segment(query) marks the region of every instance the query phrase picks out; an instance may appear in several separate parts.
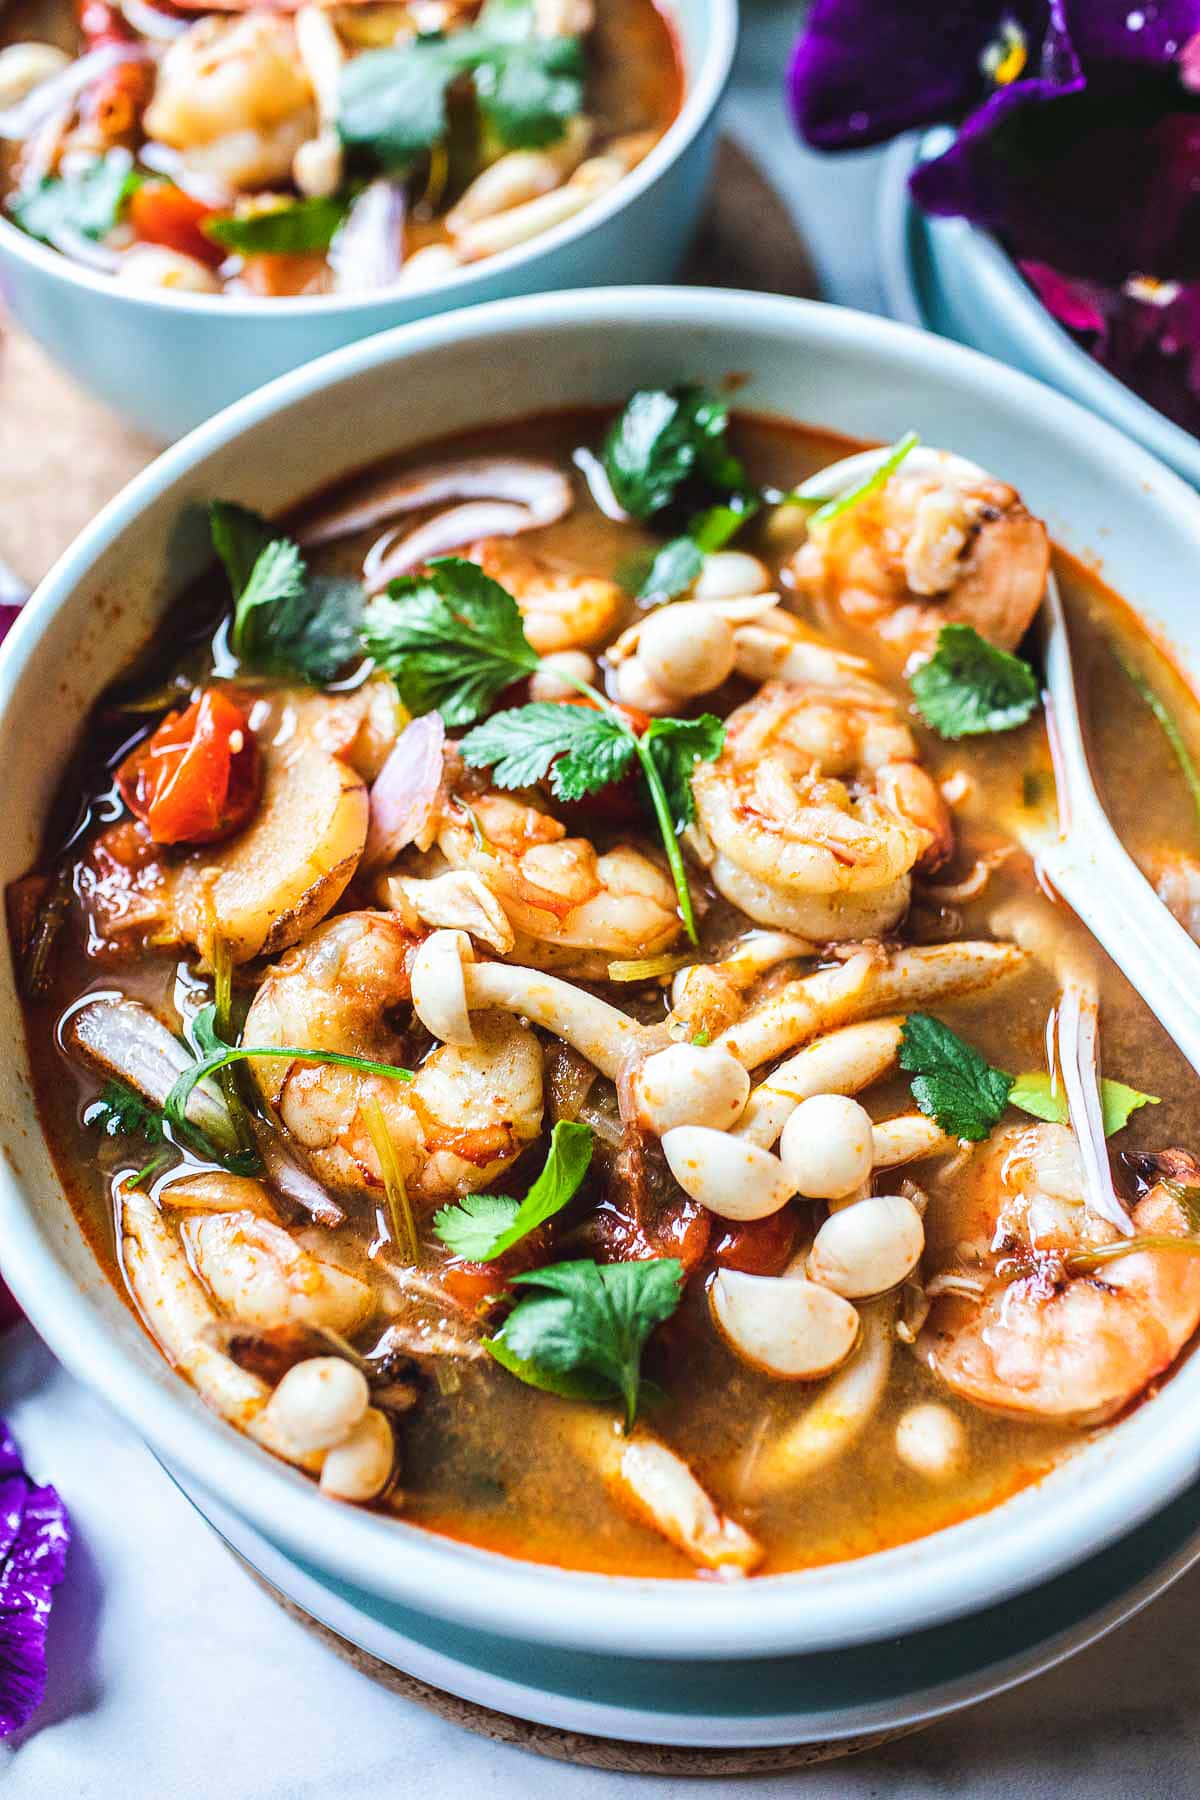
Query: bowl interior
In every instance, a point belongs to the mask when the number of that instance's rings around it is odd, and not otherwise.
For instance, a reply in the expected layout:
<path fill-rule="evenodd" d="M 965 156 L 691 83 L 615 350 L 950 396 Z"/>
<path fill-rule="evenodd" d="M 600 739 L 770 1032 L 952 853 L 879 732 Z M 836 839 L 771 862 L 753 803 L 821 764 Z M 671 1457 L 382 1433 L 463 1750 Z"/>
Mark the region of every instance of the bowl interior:
<path fill-rule="evenodd" d="M 365 463 L 455 430 L 546 409 L 621 400 L 636 386 L 739 378 L 738 406 L 886 440 L 914 427 L 926 443 L 948 445 L 1014 483 L 1069 550 L 1093 561 L 1200 677 L 1193 574 L 1200 561 L 1200 499 L 1141 450 L 1047 389 L 969 352 L 883 321 L 801 302 L 738 294 L 646 289 L 571 294 L 507 303 L 405 328 L 342 351 L 240 402 L 169 452 L 109 506 L 48 577 L 0 657 L 0 759 L 7 775 L 0 881 L 20 875 L 34 856 L 46 807 L 93 697 L 142 641 L 171 598 L 209 559 L 204 503 L 225 496 L 270 513 Z M 98 1387 L 172 1461 L 282 1544 L 367 1589 L 457 1620 L 569 1646 L 680 1657 L 818 1649 L 927 1625 L 995 1601 L 1082 1558 L 1165 1503 L 1193 1476 L 1200 1447 L 1200 1358 L 1191 1359 L 1157 1397 L 1037 1486 L 980 1519 L 859 1562 L 732 1587 L 573 1575 L 497 1558 L 322 1499 L 309 1483 L 218 1422 L 171 1372 L 99 1272 L 60 1192 L 32 1110 L 20 1015 L 6 945 L 0 975 L 0 1023 L 11 1051 L 0 1073 L 0 1233 L 6 1274 L 44 1336 L 71 1368 Z"/>

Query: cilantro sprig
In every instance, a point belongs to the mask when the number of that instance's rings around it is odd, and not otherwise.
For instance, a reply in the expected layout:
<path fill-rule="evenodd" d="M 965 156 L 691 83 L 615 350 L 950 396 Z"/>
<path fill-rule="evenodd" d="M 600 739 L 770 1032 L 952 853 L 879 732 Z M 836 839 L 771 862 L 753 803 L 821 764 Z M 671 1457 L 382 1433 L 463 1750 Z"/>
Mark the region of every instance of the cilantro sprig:
<path fill-rule="evenodd" d="M 1069 1116 L 1066 1098 L 1044 1071 L 1013 1076 L 989 1064 L 984 1057 L 952 1029 L 929 1015 L 914 1012 L 905 1020 L 899 1055 L 900 1067 L 912 1075 L 911 1090 L 919 1108 L 949 1134 L 972 1141 L 983 1140 L 1010 1105 L 1042 1121 L 1067 1123 Z M 1143 1106 L 1160 1104 L 1159 1098 L 1106 1077 L 1100 1082 L 1104 1135 L 1110 1136 L 1124 1128 L 1133 1112 Z"/>
<path fill-rule="evenodd" d="M 537 37 L 533 0 L 488 0 L 474 26 L 446 36 L 430 33 L 394 47 L 366 52 L 351 59 L 343 68 L 339 86 L 337 130 L 347 148 L 398 174 L 405 174 L 448 135 L 447 95 L 452 86 L 468 76 L 484 126 L 506 149 L 539 149 L 560 139 L 570 119 L 583 110 L 586 63 L 581 40 L 571 36 Z"/>
<path fill-rule="evenodd" d="M 224 248 L 246 255 L 269 253 L 293 254 L 325 252 L 348 216 L 350 195 L 331 195 L 280 201 L 278 205 L 242 215 L 224 214 L 206 218 L 203 229 L 206 235 Z"/>
<path fill-rule="evenodd" d="M 190 1035 L 197 1059 L 179 1075 L 167 1096 L 162 1113 L 163 1119 L 183 1141 L 199 1142 L 199 1147 L 218 1161 L 226 1161 L 209 1146 L 187 1115 L 187 1103 L 195 1087 L 208 1077 L 241 1062 L 256 1059 L 285 1059 L 304 1063 L 336 1066 L 406 1082 L 414 1079 L 413 1072 L 399 1067 L 344 1053 L 310 1047 L 231 1044 L 222 1037 L 217 1024 L 217 1006 L 211 1003 L 197 1011 L 192 1023 Z"/>
<path fill-rule="evenodd" d="M 105 237 L 120 221 L 130 198 L 143 179 L 135 168 L 129 151 L 118 147 L 60 176 L 44 176 L 38 183 L 19 190 L 9 204 L 14 219 L 31 235 L 53 245 L 72 233 L 97 241 Z"/>
<path fill-rule="evenodd" d="M 468 1195 L 458 1204 L 442 1207 L 435 1216 L 433 1228 L 436 1236 L 455 1254 L 476 1262 L 493 1261 L 563 1209 L 577 1192 L 589 1168 L 593 1149 L 593 1133 L 586 1124 L 560 1120 L 554 1126 L 544 1166 L 522 1202 L 503 1195 L 482 1192 Z"/>
<path fill-rule="evenodd" d="M 676 1259 L 652 1259 L 603 1265 L 587 1260 L 563 1263 L 513 1277 L 513 1285 L 534 1290 L 517 1305 L 485 1347 L 497 1362 L 527 1384 L 573 1399 L 605 1400 L 617 1396 L 623 1403 L 627 1431 L 636 1419 L 642 1382 L 641 1359 L 649 1334 L 676 1311 L 682 1295 L 683 1265 Z"/>
<path fill-rule="evenodd" d="M 942 1022 L 924 1013 L 911 1013 L 904 1023 L 898 1060 L 901 1068 L 912 1075 L 911 1090 L 920 1110 L 951 1135 L 973 1141 L 982 1141 L 1005 1112 L 1015 1078 L 990 1065 L 978 1051 Z"/>
<path fill-rule="evenodd" d="M 157 1109 L 141 1095 L 119 1080 L 113 1079 L 107 1082 L 100 1095 L 84 1111 L 83 1122 L 86 1126 L 97 1129 L 110 1138 L 140 1137 L 149 1143 L 161 1143 L 164 1138 L 162 1118 Z"/>
<path fill-rule="evenodd" d="M 941 627 L 934 655 L 916 669 L 909 681 L 919 712 L 940 736 L 948 740 L 1009 730 L 1026 722 L 1038 704 L 1040 686 L 1030 664 L 990 643 L 971 626 L 957 623 Z"/>
<path fill-rule="evenodd" d="M 688 937 L 697 942 L 694 911 L 678 836 L 695 814 L 690 775 L 696 761 L 719 756 L 724 740 L 724 725 L 711 714 L 694 720 L 658 719 L 640 736 L 625 713 L 588 682 L 571 681 L 590 707 L 542 703 L 506 710 L 467 734 L 459 747 L 468 766 L 492 766 L 499 787 L 525 787 L 549 774 L 553 794 L 565 800 L 579 799 L 618 780 L 637 763 L 659 829 Z M 370 656 L 394 679 L 404 705 L 415 715 L 438 709 L 449 727 L 469 724 L 486 712 L 506 688 L 534 673 L 543 663 L 526 638 L 519 609 L 512 596 L 473 563 L 449 556 L 432 561 L 423 575 L 401 578 L 366 606 L 361 639 Z"/>
<path fill-rule="evenodd" d="M 213 544 L 226 569 L 234 598 L 234 613 L 229 635 L 230 649 L 244 666 L 266 673 L 298 676 L 319 687 L 333 680 L 360 651 L 358 632 L 365 599 L 361 585 L 351 579 L 310 575 L 297 544 L 277 533 L 267 520 L 234 502 L 214 501 L 209 508 Z"/>

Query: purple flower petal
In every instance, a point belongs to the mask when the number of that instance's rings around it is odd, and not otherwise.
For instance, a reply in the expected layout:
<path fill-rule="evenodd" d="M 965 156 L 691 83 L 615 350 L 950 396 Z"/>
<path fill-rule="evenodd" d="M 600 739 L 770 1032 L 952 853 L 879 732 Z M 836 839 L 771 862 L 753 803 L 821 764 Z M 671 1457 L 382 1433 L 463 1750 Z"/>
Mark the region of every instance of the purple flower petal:
<path fill-rule="evenodd" d="M 1108 324 L 1102 300 L 1103 291 L 1092 284 L 1067 278 L 1047 264 L 1023 260 L 1019 265 L 1021 271 L 1047 309 L 1066 329 L 1077 333 L 1093 335 L 1100 342 L 1107 338 Z"/>
<path fill-rule="evenodd" d="M 1089 75 L 1103 68 L 1136 72 L 1170 66 L 1181 61 L 1187 43 L 1200 31 L 1200 0 L 1059 0 L 1068 30 L 1081 63 Z"/>
<path fill-rule="evenodd" d="M 1004 46 L 1006 30 L 1014 28 L 1025 39 L 1027 66 L 1038 65 L 1043 38 L 1050 41 L 1052 62 L 1062 65 L 1065 34 L 1060 23 L 1052 23 L 1048 0 L 1017 0 L 1017 4 L 978 5 L 931 0 L 816 0 L 789 66 L 789 91 L 794 120 L 805 139 L 817 148 L 838 149 L 876 144 L 908 128 L 960 117 L 986 98 L 992 84 L 986 68 L 989 49 Z M 1067 77 L 1074 82 L 1078 73 L 1067 45 Z"/>
<path fill-rule="evenodd" d="M 53 1591 L 64 1577 L 70 1532 L 66 1509 L 53 1487 L 29 1487 L 19 1532 L 0 1574 L 0 1737 L 6 1737 L 29 1721 L 44 1696 L 46 1681 L 46 1637 Z"/>
<path fill-rule="evenodd" d="M 919 205 L 931 213 L 965 217 L 1002 237 L 1017 259 L 1046 263 L 1064 273 L 1118 284 L 1132 273 L 1144 272 L 1166 280 L 1200 277 L 1200 114 L 1163 114 L 1156 100 L 1123 102 L 1077 93 L 1040 104 L 1030 91 L 1039 84 L 1021 83 L 996 95 L 965 123 L 948 152 L 915 171 L 910 187 Z"/>

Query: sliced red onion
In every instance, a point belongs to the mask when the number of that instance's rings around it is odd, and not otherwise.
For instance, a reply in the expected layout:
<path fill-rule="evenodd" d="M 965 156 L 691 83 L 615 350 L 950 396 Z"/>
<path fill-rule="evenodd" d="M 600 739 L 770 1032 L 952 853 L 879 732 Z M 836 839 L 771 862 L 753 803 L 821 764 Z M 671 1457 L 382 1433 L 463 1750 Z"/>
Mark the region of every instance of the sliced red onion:
<path fill-rule="evenodd" d="M 334 1228 L 345 1222 L 346 1214 L 315 1178 L 290 1157 L 273 1131 L 265 1129 L 255 1134 L 271 1186 L 285 1199 L 298 1206 L 317 1223 L 325 1227 Z"/>
<path fill-rule="evenodd" d="M 581 447 L 575 451 L 573 459 L 586 480 L 593 499 L 602 513 L 611 520 L 621 523 L 630 522 L 631 516 L 620 504 L 613 490 L 603 463 L 591 450 Z"/>
<path fill-rule="evenodd" d="M 445 729 L 440 713 L 432 712 L 414 720 L 405 728 L 371 788 L 369 800 L 369 826 L 363 861 L 366 867 L 379 867 L 394 860 L 401 850 L 418 839 L 427 824 L 438 797 L 443 781 Z"/>
<path fill-rule="evenodd" d="M 190 28 L 189 20 L 162 11 L 147 0 L 120 0 L 120 10 L 130 26 L 144 37 L 156 41 L 169 41 L 180 36 Z"/>
<path fill-rule="evenodd" d="M 104 995 L 88 1001 L 64 1019 L 61 1030 L 65 1048 L 108 1076 L 117 1076 L 157 1107 L 162 1107 L 179 1076 L 195 1064 L 190 1050 L 144 1005 L 119 995 Z M 186 1106 L 186 1118 L 221 1149 L 231 1151 L 240 1148 L 237 1130 L 218 1086 L 208 1077 L 193 1087 Z"/>
<path fill-rule="evenodd" d="M 88 86 L 113 68 L 128 62 L 152 60 L 152 52 L 143 43 L 108 43 L 86 53 L 57 74 L 37 86 L 16 105 L 0 111 L 0 138 L 15 141 L 25 141 L 52 115 L 72 103 Z"/>
<path fill-rule="evenodd" d="M 568 478 L 554 465 L 530 459 L 498 457 L 477 457 L 430 465 L 405 474 L 385 476 L 353 500 L 339 502 L 310 518 L 299 533 L 299 542 L 307 547 L 322 544 L 366 529 L 395 516 L 450 500 L 486 499 L 509 502 L 523 510 L 528 519 L 522 530 L 552 523 L 569 512 L 573 496 Z"/>
<path fill-rule="evenodd" d="M 1098 1026 L 1098 999 L 1093 972 L 1068 969 L 1063 978 L 1063 990 L 1057 1016 L 1058 1059 L 1067 1100 L 1069 1115 L 1079 1149 L 1083 1173 L 1085 1200 L 1090 1209 L 1113 1225 L 1123 1236 L 1132 1236 L 1135 1228 L 1113 1184 L 1104 1128 L 1099 1071 Z"/>
<path fill-rule="evenodd" d="M 481 538 L 514 536 L 533 527 L 534 522 L 525 508 L 504 501 L 478 501 L 464 504 L 437 515 L 405 535 L 395 528 L 376 541 L 364 558 L 363 575 L 369 594 L 383 591 L 389 582 L 430 560 Z"/>
<path fill-rule="evenodd" d="M 400 183 L 383 177 L 370 183 L 355 200 L 329 248 L 328 260 L 334 271 L 336 291 L 354 293 L 382 290 L 394 286 L 403 264 L 406 203 L 404 188 Z"/>

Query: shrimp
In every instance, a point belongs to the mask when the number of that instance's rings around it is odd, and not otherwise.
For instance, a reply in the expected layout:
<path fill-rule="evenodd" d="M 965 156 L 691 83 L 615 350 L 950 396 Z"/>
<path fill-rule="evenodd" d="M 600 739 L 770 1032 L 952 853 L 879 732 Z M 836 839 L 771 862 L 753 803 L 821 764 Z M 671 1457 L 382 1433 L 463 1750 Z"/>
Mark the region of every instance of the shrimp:
<path fill-rule="evenodd" d="M 898 667 L 932 655 L 942 625 L 963 622 L 1003 649 L 1014 650 L 1031 622 L 1044 594 L 1049 566 L 1049 540 L 1044 524 L 1027 511 L 1015 490 L 959 458 L 931 451 L 914 453 L 877 491 L 823 523 L 814 520 L 807 539 L 787 565 L 796 593 L 810 600 L 826 618 L 866 635 Z"/>
<path fill-rule="evenodd" d="M 662 865 L 637 848 L 620 844 L 602 854 L 585 838 L 569 837 L 563 824 L 541 810 L 508 795 L 492 792 L 471 799 L 468 807 L 451 799 L 441 815 L 435 849 L 452 869 L 475 871 L 501 904 L 516 935 L 511 955 L 517 962 L 586 979 L 604 979 L 610 959 L 654 956 L 671 947 L 682 930 L 673 885 Z"/>
<path fill-rule="evenodd" d="M 950 852 L 952 837 L 948 810 L 932 781 L 918 765 L 916 744 L 884 689 L 860 682 L 843 690 L 771 681 L 727 719 L 725 749 L 715 762 L 698 762 L 692 779 L 699 825 L 712 851 L 711 875 L 721 894 L 753 919 L 819 942 L 876 936 L 895 925 L 908 906 L 913 868 L 932 868 Z"/>
<path fill-rule="evenodd" d="M 375 1307 L 370 1287 L 356 1276 L 308 1250 L 283 1227 L 265 1189 L 255 1180 L 217 1172 L 173 1182 L 164 1188 L 161 1198 L 164 1207 L 186 1211 L 179 1232 L 195 1269 L 224 1314 L 246 1325 L 266 1329 L 290 1326 L 328 1329 L 343 1334 L 357 1331 Z"/>
<path fill-rule="evenodd" d="M 328 1065 L 255 1058 L 251 1065 L 263 1095 L 325 1186 L 345 1192 L 379 1191 L 385 1183 L 378 1149 L 364 1113 L 379 1109 L 395 1163 L 412 1199 L 424 1205 L 487 1186 L 540 1134 L 542 1115 L 542 1055 L 535 1035 L 509 1016 L 488 1012 L 478 1018 L 475 1044 L 464 1047 L 443 1044 L 427 1055 L 411 1083 Z M 393 914 L 352 912 L 325 922 L 270 969 L 249 1008 L 242 1041 L 248 1045 L 283 1045 L 330 1050 L 403 1066 L 412 1053 L 390 1016 L 410 1002 L 410 960 L 417 940 Z"/>
<path fill-rule="evenodd" d="M 1115 1226 L 1092 1212 L 1082 1198 L 1082 1170 L 1074 1136 L 1065 1125 L 1043 1124 L 1001 1132 L 977 1155 L 967 1208 L 942 1224 L 980 1267 L 979 1299 L 955 1292 L 940 1297 L 916 1344 L 917 1353 L 954 1393 L 988 1410 L 1057 1423 L 1096 1424 L 1130 1404 L 1171 1365 L 1200 1323 L 1200 1259 L 1185 1251 L 1138 1248 L 1081 1272 L 1072 1269 L 1071 1256 L 1121 1241 Z M 1200 1162 L 1175 1149 L 1145 1160 L 1158 1178 L 1131 1212 L 1136 1235 L 1181 1237 L 1191 1230 L 1178 1188 L 1200 1181 Z"/>
<path fill-rule="evenodd" d="M 169 46 L 161 62 L 155 93 L 142 121 L 148 137 L 179 150 L 192 172 L 208 175 L 235 189 L 254 190 L 288 176 L 297 148 L 314 135 L 317 121 L 315 99 L 290 20 L 257 9 L 230 20 L 211 16 L 200 19 Z"/>
<path fill-rule="evenodd" d="M 506 538 L 487 538 L 474 543 L 464 553 L 514 597 L 522 615 L 526 636 L 533 649 L 542 655 L 572 649 L 589 649 L 603 642 L 615 629 L 626 604 L 625 592 L 613 580 L 560 568 Z"/>

